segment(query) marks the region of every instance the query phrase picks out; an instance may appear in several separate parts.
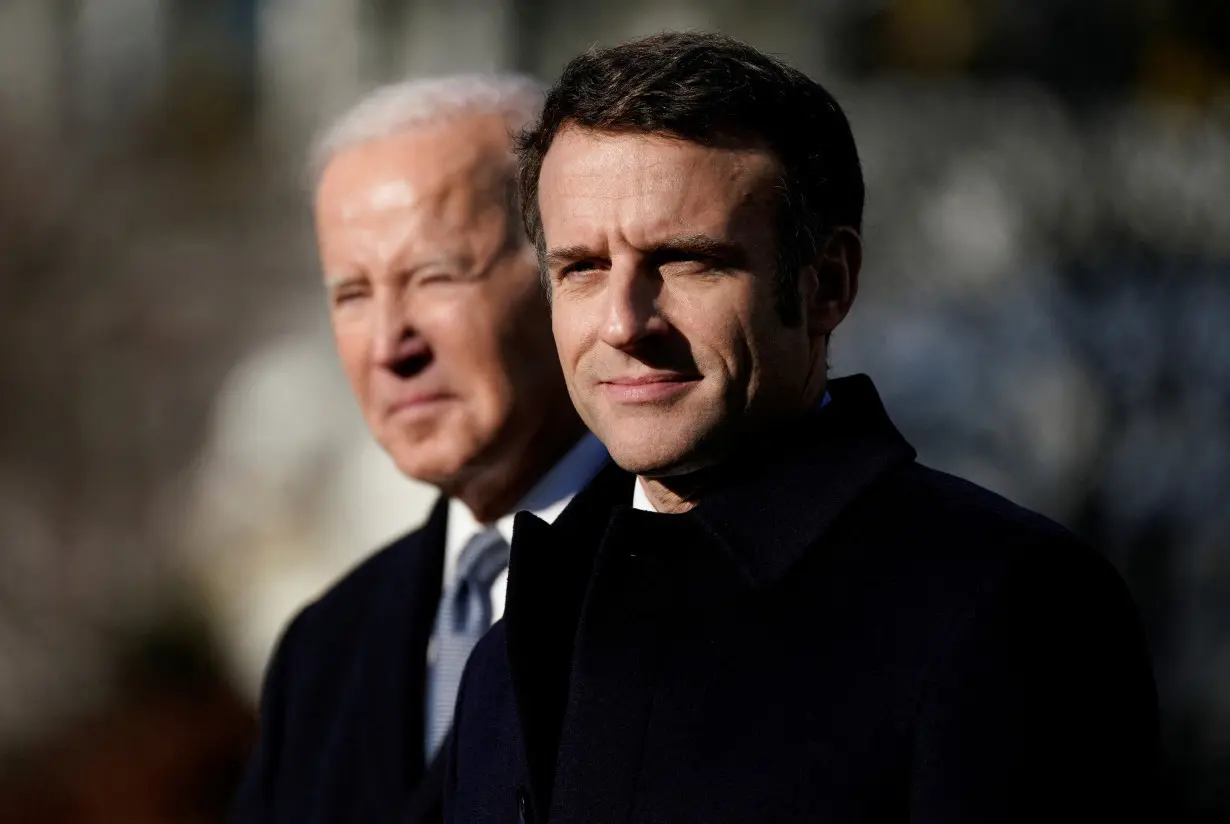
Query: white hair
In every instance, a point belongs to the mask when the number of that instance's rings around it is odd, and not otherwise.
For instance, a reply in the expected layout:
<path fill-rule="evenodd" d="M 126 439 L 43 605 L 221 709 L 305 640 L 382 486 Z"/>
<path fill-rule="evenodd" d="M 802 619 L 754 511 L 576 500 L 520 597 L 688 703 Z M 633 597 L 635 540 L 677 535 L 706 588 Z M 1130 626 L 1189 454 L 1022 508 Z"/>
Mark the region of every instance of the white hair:
<path fill-rule="evenodd" d="M 339 152 L 360 144 L 393 136 L 415 128 L 442 122 L 464 115 L 498 115 L 504 117 L 511 131 L 518 131 L 539 116 L 545 93 L 544 87 L 531 77 L 514 74 L 461 74 L 457 75 L 412 79 L 380 87 L 370 93 L 320 133 L 311 150 L 308 171 L 312 187 L 317 186 L 326 166 Z"/>

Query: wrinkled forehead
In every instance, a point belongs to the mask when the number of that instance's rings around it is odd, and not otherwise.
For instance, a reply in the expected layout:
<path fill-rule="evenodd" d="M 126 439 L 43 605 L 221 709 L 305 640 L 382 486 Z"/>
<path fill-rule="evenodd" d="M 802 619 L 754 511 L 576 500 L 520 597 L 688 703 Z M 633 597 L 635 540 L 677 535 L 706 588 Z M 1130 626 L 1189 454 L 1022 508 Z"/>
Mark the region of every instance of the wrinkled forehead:
<path fill-rule="evenodd" d="M 507 130 L 501 117 L 470 117 L 428 126 L 349 147 L 333 157 L 325 169 L 316 193 L 317 220 L 320 225 L 365 225 L 414 214 L 423 217 L 447 218 L 451 222 L 463 221 L 494 206 L 507 207 L 512 165 Z"/>
<path fill-rule="evenodd" d="M 651 242 L 658 234 L 677 234 L 681 231 L 720 233 L 734 230 L 749 222 L 757 225 L 771 219 L 782 172 L 773 154 L 757 146 L 707 145 L 665 135 L 594 132 L 573 128 L 562 131 L 546 154 L 539 180 L 539 207 L 548 242 L 556 242 L 552 235 L 569 234 L 569 242 L 591 242 L 590 238 L 571 235 L 605 235 L 615 230 L 634 243 Z"/>

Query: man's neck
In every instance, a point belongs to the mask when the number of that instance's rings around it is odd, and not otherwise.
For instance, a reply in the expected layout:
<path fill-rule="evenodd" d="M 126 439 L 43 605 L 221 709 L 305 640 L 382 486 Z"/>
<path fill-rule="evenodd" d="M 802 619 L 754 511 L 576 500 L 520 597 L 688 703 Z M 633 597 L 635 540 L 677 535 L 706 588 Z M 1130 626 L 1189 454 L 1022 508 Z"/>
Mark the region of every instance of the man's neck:
<path fill-rule="evenodd" d="M 645 499 L 655 512 L 670 514 L 681 514 L 690 510 L 696 506 L 699 501 L 699 495 L 690 496 L 678 488 L 674 488 L 667 484 L 677 479 L 670 479 L 666 482 L 644 477 L 638 476 L 637 481 Z"/>
<path fill-rule="evenodd" d="M 783 432 L 788 432 L 795 421 L 801 420 L 810 412 L 824 407 L 830 400 L 827 391 L 822 391 L 822 400 L 799 412 L 795 417 L 785 419 L 777 425 L 761 427 L 759 432 L 739 438 L 740 446 L 725 458 L 700 469 L 688 473 L 657 478 L 638 476 L 637 482 L 650 506 L 659 513 L 680 514 L 695 508 L 707 491 L 728 482 L 752 464 L 762 463 L 767 455 L 776 451 L 770 444 L 781 438 Z"/>
<path fill-rule="evenodd" d="M 579 418 L 574 415 L 569 419 L 554 426 L 542 427 L 516 448 L 510 448 L 504 459 L 484 468 L 458 489 L 449 492 L 450 496 L 462 500 L 480 524 L 490 525 L 510 511 L 530 492 L 538 481 L 575 446 L 586 431 Z"/>

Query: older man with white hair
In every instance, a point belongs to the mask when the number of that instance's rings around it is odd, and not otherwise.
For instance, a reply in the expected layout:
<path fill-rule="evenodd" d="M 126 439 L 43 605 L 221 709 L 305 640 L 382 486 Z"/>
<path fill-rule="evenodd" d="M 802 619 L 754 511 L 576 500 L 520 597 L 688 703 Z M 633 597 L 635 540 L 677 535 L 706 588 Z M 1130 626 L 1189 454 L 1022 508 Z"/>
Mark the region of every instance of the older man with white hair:
<path fill-rule="evenodd" d="M 344 369 L 372 434 L 404 474 L 436 486 L 442 495 L 423 526 L 376 553 L 298 615 L 286 630 L 267 673 L 262 697 L 260 738 L 233 815 L 235 823 L 429 821 L 439 817 L 439 753 L 450 727 L 460 673 L 474 644 L 501 613 L 513 514 L 524 509 L 550 521 L 608 460 L 605 451 L 578 419 L 562 381 L 534 253 L 514 217 L 514 169 L 509 135 L 537 116 L 542 94 L 535 82 L 516 76 L 456 76 L 409 81 L 375 91 L 326 131 L 313 156 L 316 228 L 335 341 Z"/>

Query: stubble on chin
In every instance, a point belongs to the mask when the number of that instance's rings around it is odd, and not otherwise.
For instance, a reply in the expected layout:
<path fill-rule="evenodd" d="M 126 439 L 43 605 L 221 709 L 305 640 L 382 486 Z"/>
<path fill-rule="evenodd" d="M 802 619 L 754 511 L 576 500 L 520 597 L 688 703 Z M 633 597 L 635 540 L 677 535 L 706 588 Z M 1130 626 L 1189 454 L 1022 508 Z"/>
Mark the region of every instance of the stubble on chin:
<path fill-rule="evenodd" d="M 678 466 L 686 463 L 692 448 L 691 440 L 686 433 L 678 431 L 672 427 L 668 430 L 645 421 L 625 420 L 609 431 L 608 440 L 604 441 L 614 460 L 624 469 L 642 476 L 651 477 L 674 474 Z"/>

